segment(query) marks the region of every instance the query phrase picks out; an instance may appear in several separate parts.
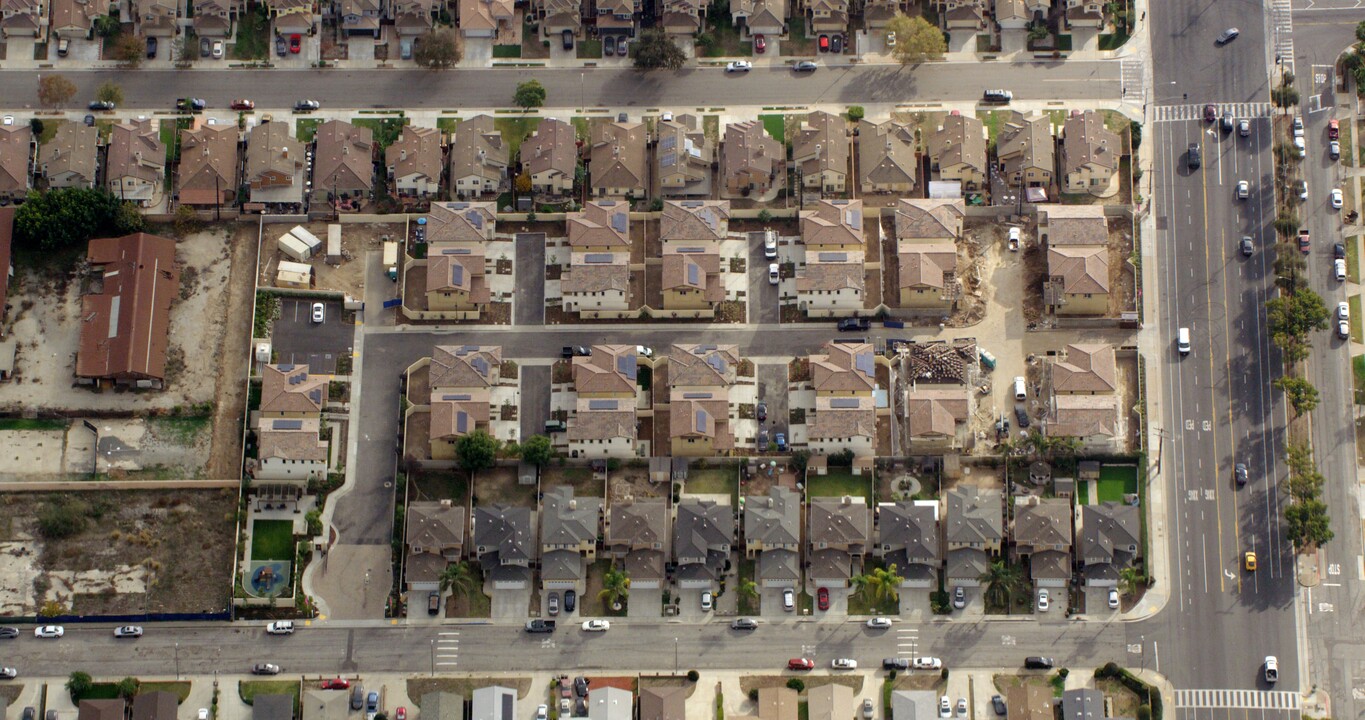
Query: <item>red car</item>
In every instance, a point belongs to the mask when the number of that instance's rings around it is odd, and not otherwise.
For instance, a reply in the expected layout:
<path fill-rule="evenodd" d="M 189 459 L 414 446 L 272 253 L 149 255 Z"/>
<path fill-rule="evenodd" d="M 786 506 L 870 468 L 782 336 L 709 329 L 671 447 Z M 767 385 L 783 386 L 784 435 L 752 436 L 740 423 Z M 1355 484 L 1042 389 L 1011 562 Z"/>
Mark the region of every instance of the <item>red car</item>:
<path fill-rule="evenodd" d="M 820 35 L 818 41 L 819 52 L 829 52 L 829 37 L 826 35 Z"/>
<path fill-rule="evenodd" d="M 1330 119 L 1328 127 L 1328 136 L 1329 140 L 1335 140 L 1339 139 L 1339 121 L 1336 119 Z"/>
<path fill-rule="evenodd" d="M 395 720 L 407 720 L 407 715 L 406 708 L 401 706 L 397 708 L 394 716 Z"/>
<path fill-rule="evenodd" d="M 293 54 L 298 54 L 301 50 L 301 34 L 292 34 L 290 37 L 290 52 Z"/>
<path fill-rule="evenodd" d="M 765 52 L 766 48 L 766 41 L 763 35 L 759 34 L 754 36 L 754 48 L 756 53 L 761 54 Z"/>
<path fill-rule="evenodd" d="M 232 110 L 254 110 L 254 102 L 246 99 L 233 100 L 230 106 Z"/>
<path fill-rule="evenodd" d="M 341 678 L 335 678 L 323 681 L 321 685 L 321 689 L 345 690 L 350 687 L 348 680 Z"/>
<path fill-rule="evenodd" d="M 821 586 L 817 591 L 817 597 L 818 609 L 822 611 L 828 610 L 830 606 L 829 592 L 827 588 Z"/>
<path fill-rule="evenodd" d="M 814 667 L 814 661 L 806 658 L 794 658 L 789 660 L 788 665 L 788 670 L 812 670 Z"/>

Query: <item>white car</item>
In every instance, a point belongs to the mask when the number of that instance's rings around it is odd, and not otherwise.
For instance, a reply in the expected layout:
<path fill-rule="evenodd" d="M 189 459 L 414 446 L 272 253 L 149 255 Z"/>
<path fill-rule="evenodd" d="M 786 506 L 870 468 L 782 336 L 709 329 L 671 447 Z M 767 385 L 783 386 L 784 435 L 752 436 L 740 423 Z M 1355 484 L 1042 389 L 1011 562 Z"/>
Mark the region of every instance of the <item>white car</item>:
<path fill-rule="evenodd" d="M 1338 320 L 1349 321 L 1350 317 L 1350 312 L 1348 303 L 1344 301 L 1338 304 L 1337 314 Z M 59 632 L 60 628 L 58 628 Z"/>
<path fill-rule="evenodd" d="M 701 610 L 708 612 L 712 610 L 714 601 L 712 591 L 707 590 L 702 592 L 700 600 Z"/>
<path fill-rule="evenodd" d="M 0 667 L 0 679 L 13 679 L 17 677 L 17 669 L 9 667 Z"/>
<path fill-rule="evenodd" d="M 1120 597 L 1117 589 L 1111 588 L 1108 592 L 1108 607 L 1111 609 L 1118 609 L 1120 606 Z"/>
<path fill-rule="evenodd" d="M 209 720 L 209 708 L 200 708 L 197 712 L 197 720 Z"/>
<path fill-rule="evenodd" d="M 725 66 L 725 73 L 745 73 L 752 69 L 752 63 L 747 61 L 732 61 Z"/>
<path fill-rule="evenodd" d="M 1247 199 L 1249 196 L 1249 182 L 1244 180 L 1238 182 L 1236 188 L 1237 199 Z"/>
<path fill-rule="evenodd" d="M 764 248 L 764 257 L 768 259 L 773 259 L 777 257 L 778 251 L 777 236 L 775 232 L 765 233 Z"/>
<path fill-rule="evenodd" d="M 857 663 L 855 660 L 848 658 L 839 658 L 833 660 L 831 664 L 832 669 L 851 670 L 857 669 Z"/>
<path fill-rule="evenodd" d="M 768 279 L 770 284 L 777 285 L 780 279 L 780 271 L 779 264 L 775 263 L 770 263 L 768 269 Z"/>
<path fill-rule="evenodd" d="M 896 40 L 897 40 L 895 32 L 888 32 L 886 36 L 886 47 L 894 47 L 896 44 Z"/>
<path fill-rule="evenodd" d="M 967 715 L 967 702 L 964 696 L 958 699 L 957 708 L 957 715 L 965 718 Z"/>
<path fill-rule="evenodd" d="M 143 634 L 143 628 L 139 626 L 124 626 L 116 628 L 113 632 L 114 638 L 140 638 Z"/>
<path fill-rule="evenodd" d="M 1304 137 L 1305 133 L 1305 129 L 1304 124 L 1301 118 L 1295 117 L 1292 124 L 1293 135 L 1297 138 Z"/>
<path fill-rule="evenodd" d="M 874 629 L 887 629 L 892 627 L 892 619 L 885 617 L 876 617 L 869 619 L 866 623 L 866 627 Z"/>
<path fill-rule="evenodd" d="M 1008 233 L 1008 246 L 1011 251 L 1018 251 L 1021 240 L 1021 230 L 1017 227 L 1010 227 Z"/>
<path fill-rule="evenodd" d="M 325 320 L 325 308 L 324 304 L 320 302 L 312 303 L 311 314 L 312 323 L 323 323 Z"/>
<path fill-rule="evenodd" d="M 536 720 L 547 720 L 548 716 L 548 706 L 545 704 L 541 704 L 537 706 L 536 713 Z"/>
<path fill-rule="evenodd" d="M 582 624 L 582 630 L 586 632 L 607 632 L 610 628 L 610 623 L 606 620 L 595 619 L 586 621 Z"/>
<path fill-rule="evenodd" d="M 1304 137 L 1300 136 L 1296 136 L 1294 139 L 1294 145 L 1298 151 L 1298 154 L 1300 158 L 1306 157 L 1306 145 Z"/>
<path fill-rule="evenodd" d="M 1275 684 L 1278 680 L 1278 662 L 1276 656 L 1266 656 L 1264 663 L 1264 676 L 1267 683 Z"/>
<path fill-rule="evenodd" d="M 34 634 L 36 638 L 55 639 L 63 637 L 64 633 L 64 627 L 49 625 L 35 628 Z"/>
<path fill-rule="evenodd" d="M 1338 258 L 1334 260 L 1334 279 L 1339 282 L 1345 281 L 1347 273 L 1346 270 L 1346 260 Z"/>
<path fill-rule="evenodd" d="M 911 664 L 912 669 L 933 670 L 938 670 L 942 668 L 942 661 L 938 658 L 930 656 L 921 656 L 913 660 Z"/>
<path fill-rule="evenodd" d="M 216 59 L 221 59 L 224 55 L 224 43 L 220 40 L 214 40 L 212 44 L 212 57 Z"/>
<path fill-rule="evenodd" d="M 1040 612 L 1047 612 L 1050 606 L 1050 599 L 1048 591 L 1049 590 L 1043 589 L 1038 591 L 1037 607 Z"/>
<path fill-rule="evenodd" d="M 276 621 L 268 624 L 266 629 L 267 633 L 273 635 L 291 635 L 294 631 L 294 623 L 291 621 Z"/>
<path fill-rule="evenodd" d="M 653 351 L 651 348 L 637 345 L 636 350 L 638 355 L 648 358 L 653 356 Z"/>
<path fill-rule="evenodd" d="M 783 607 L 784 611 L 791 612 L 795 610 L 794 599 L 794 591 L 790 588 L 783 589 L 782 598 Z"/>
<path fill-rule="evenodd" d="M 1343 205 L 1343 195 L 1342 190 L 1338 188 L 1331 189 L 1330 198 L 1331 205 L 1335 209 L 1341 209 Z"/>
<path fill-rule="evenodd" d="M 941 718 L 948 718 L 952 716 L 952 708 L 951 701 L 948 696 L 945 695 L 940 697 L 939 706 L 939 714 Z"/>
<path fill-rule="evenodd" d="M 1337 327 L 1337 334 L 1340 339 L 1347 339 L 1350 335 L 1350 325 L 1348 320 L 1339 320 Z"/>

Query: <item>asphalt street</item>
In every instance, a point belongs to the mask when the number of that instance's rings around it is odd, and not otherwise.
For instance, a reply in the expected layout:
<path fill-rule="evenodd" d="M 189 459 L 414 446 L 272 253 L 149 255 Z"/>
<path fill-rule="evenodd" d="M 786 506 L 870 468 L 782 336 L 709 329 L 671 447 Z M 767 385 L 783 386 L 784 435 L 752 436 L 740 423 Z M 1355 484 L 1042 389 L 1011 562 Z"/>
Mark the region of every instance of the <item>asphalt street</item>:
<path fill-rule="evenodd" d="M 122 87 L 125 108 L 172 108 L 175 98 L 191 94 L 204 98 L 212 109 L 225 107 L 235 98 L 252 98 L 259 108 L 290 107 L 303 96 L 320 100 L 324 107 L 338 103 L 355 108 L 445 109 L 509 107 L 516 84 L 535 78 L 547 88 L 546 106 L 664 107 L 706 105 L 713 108 L 729 105 L 875 104 L 978 100 L 986 87 L 1010 87 L 1019 101 L 1065 98 L 1078 101 L 1117 98 L 1120 94 L 1120 64 L 1114 61 L 1016 62 L 928 64 L 911 70 L 897 65 L 869 65 L 822 69 L 814 74 L 797 74 L 786 68 L 759 68 L 745 75 L 727 75 L 719 67 L 643 73 L 630 69 L 501 68 L 434 73 L 420 70 L 353 70 L 107 71 L 63 72 L 79 88 L 72 105 L 84 107 L 102 83 L 111 80 Z M 0 95 L 6 108 L 37 107 L 38 72 L 12 71 L 0 73 Z"/>

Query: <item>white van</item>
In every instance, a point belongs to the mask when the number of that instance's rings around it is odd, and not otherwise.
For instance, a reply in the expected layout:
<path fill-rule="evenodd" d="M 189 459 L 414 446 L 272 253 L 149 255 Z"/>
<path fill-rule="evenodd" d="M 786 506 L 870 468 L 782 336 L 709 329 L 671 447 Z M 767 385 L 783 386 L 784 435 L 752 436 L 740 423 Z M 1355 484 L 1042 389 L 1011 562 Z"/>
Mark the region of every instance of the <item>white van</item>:
<path fill-rule="evenodd" d="M 1019 401 L 1027 400 L 1027 396 L 1025 378 L 1020 376 L 1014 378 L 1013 385 L 1013 390 L 1014 398 Z"/>
<path fill-rule="evenodd" d="M 1181 355 L 1187 355 L 1191 350 L 1191 346 L 1190 333 L 1188 327 L 1181 327 L 1178 332 L 1177 341 L 1177 349 Z"/>

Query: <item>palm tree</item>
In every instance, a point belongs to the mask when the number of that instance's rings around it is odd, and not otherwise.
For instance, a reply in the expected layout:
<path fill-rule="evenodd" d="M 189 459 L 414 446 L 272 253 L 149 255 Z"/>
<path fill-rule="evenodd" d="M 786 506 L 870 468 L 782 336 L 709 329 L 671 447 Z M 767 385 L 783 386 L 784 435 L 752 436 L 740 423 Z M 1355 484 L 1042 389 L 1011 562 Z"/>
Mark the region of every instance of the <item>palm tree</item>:
<path fill-rule="evenodd" d="M 603 589 L 599 594 L 599 598 L 604 602 L 609 603 L 614 611 L 620 611 L 622 606 L 621 600 L 629 597 L 630 578 L 624 571 L 613 568 L 606 571 L 603 578 Z"/>
<path fill-rule="evenodd" d="M 737 591 L 740 596 L 752 600 L 757 599 L 760 595 L 758 585 L 752 580 L 746 579 L 740 582 Z"/>
<path fill-rule="evenodd" d="M 473 584 L 474 579 L 473 574 L 467 562 L 462 561 L 448 565 L 442 572 L 439 579 L 439 589 L 442 594 L 449 590 L 453 590 L 453 594 L 463 595 L 469 592 Z"/>
<path fill-rule="evenodd" d="M 861 594 L 865 602 L 872 607 L 877 607 L 887 600 L 898 601 L 898 588 L 903 580 L 897 573 L 897 568 L 894 563 L 886 567 L 875 568 L 869 573 L 852 578 L 852 582 L 855 587 L 855 591 Z"/>
<path fill-rule="evenodd" d="M 1010 565 L 1001 560 L 994 560 L 986 571 L 978 579 L 987 586 L 985 596 L 991 603 L 1008 608 L 1013 595 L 1018 589 L 1022 581 L 1022 572 L 1018 567 Z"/>
<path fill-rule="evenodd" d="M 1129 596 L 1134 595 L 1141 581 L 1141 575 L 1135 567 L 1123 567 L 1119 573 L 1119 586 L 1122 593 Z"/>

